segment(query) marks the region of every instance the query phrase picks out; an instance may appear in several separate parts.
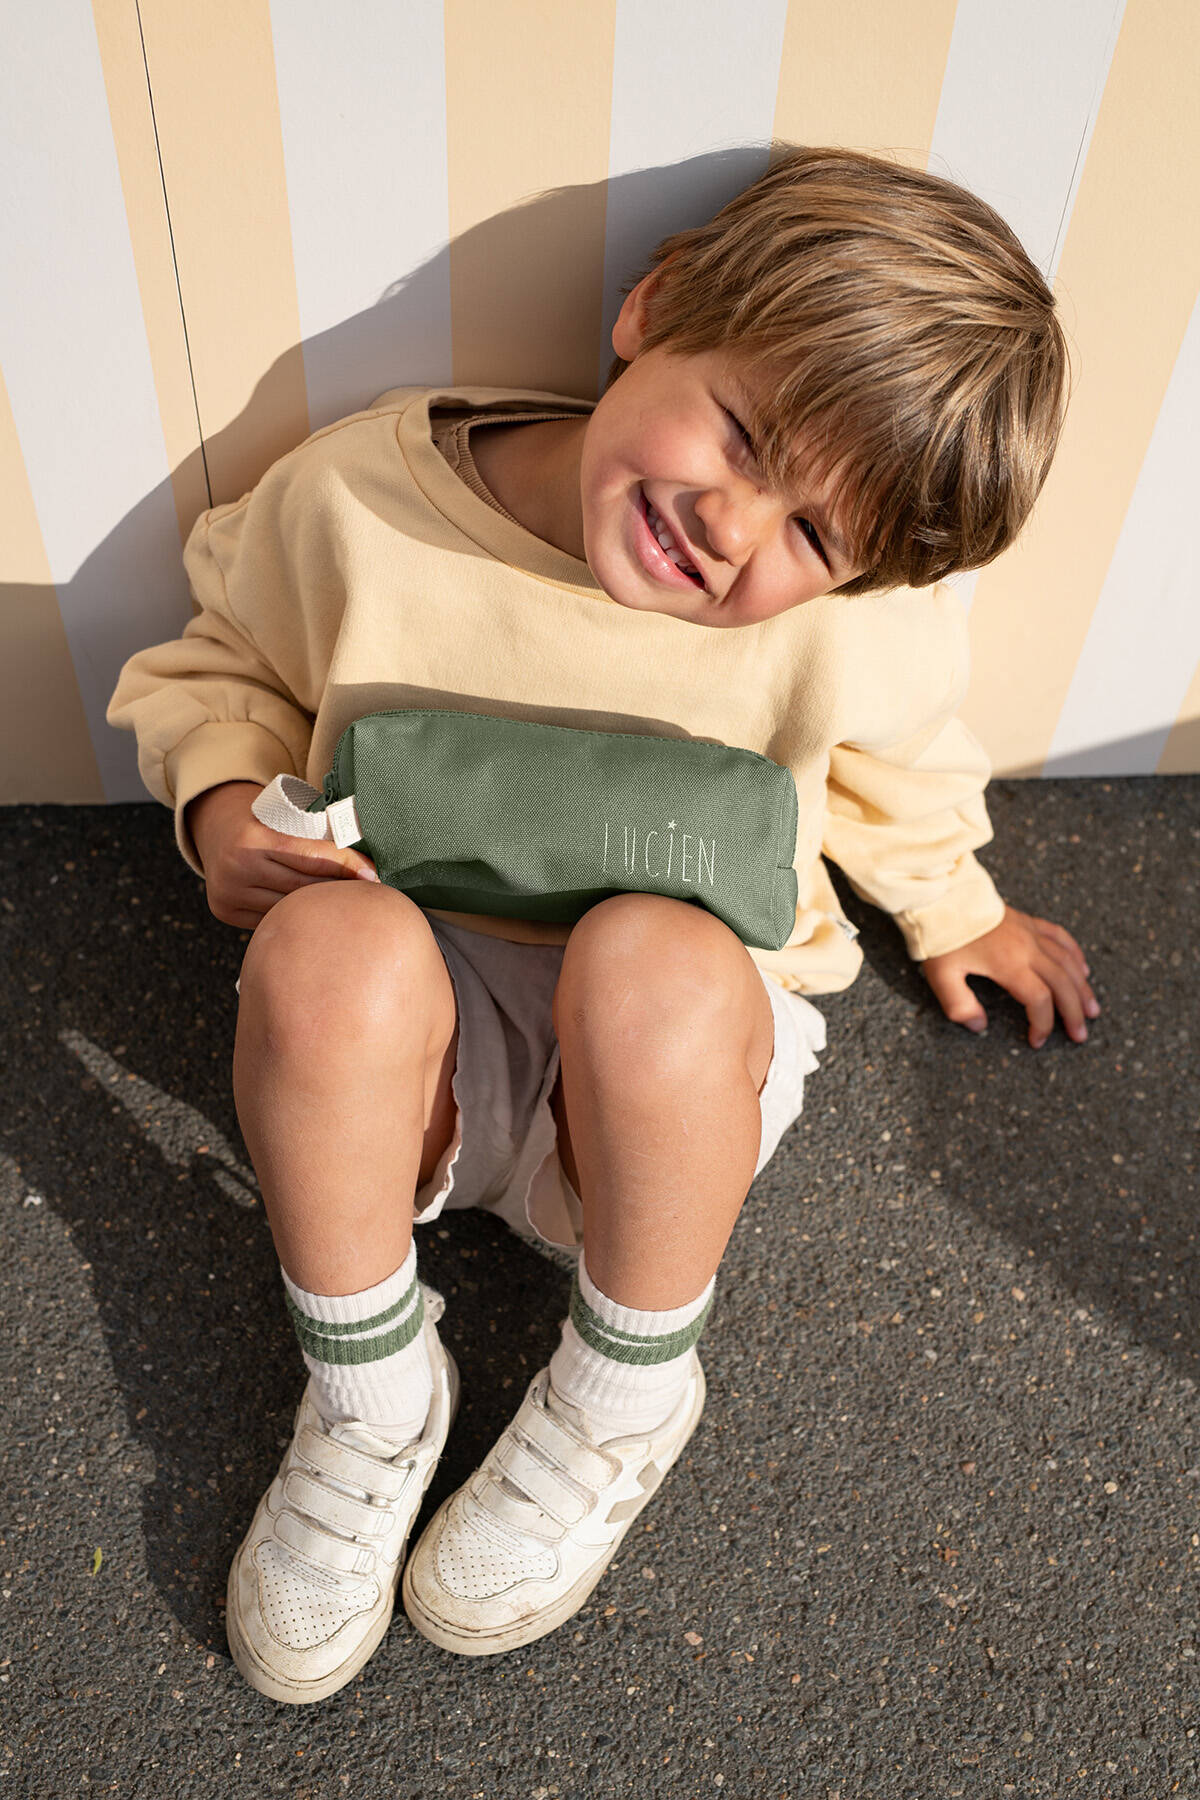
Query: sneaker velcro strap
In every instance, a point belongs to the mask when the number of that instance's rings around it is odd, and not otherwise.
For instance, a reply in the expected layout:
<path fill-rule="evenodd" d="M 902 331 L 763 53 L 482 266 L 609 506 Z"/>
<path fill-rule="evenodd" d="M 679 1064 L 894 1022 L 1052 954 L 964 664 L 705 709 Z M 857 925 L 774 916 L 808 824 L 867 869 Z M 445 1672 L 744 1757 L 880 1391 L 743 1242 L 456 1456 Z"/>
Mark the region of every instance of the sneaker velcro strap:
<path fill-rule="evenodd" d="M 518 1429 L 551 1460 L 569 1468 L 572 1474 L 591 1488 L 602 1489 L 620 1472 L 620 1465 L 597 1449 L 590 1448 L 551 1413 L 530 1403 L 522 1408 L 514 1422 Z"/>
<path fill-rule="evenodd" d="M 296 1448 L 299 1456 L 314 1468 L 349 1486 L 358 1487 L 389 1501 L 394 1501 L 402 1493 L 411 1473 L 410 1469 L 400 1464 L 392 1464 L 373 1458 L 306 1426 L 297 1437 Z"/>
<path fill-rule="evenodd" d="M 291 1505 L 308 1514 L 320 1523 L 332 1526 L 337 1530 L 368 1537 L 384 1537 L 395 1522 L 391 1510 L 371 1506 L 339 1493 L 309 1477 L 302 1470 L 294 1468 L 288 1473 L 283 1485 L 284 1498 Z"/>
<path fill-rule="evenodd" d="M 559 1542 L 566 1535 L 567 1527 L 540 1508 L 534 1500 L 517 1498 L 502 1486 L 496 1474 L 486 1466 L 475 1475 L 465 1497 L 472 1503 L 466 1514 L 474 1528 L 496 1538 L 495 1525 L 512 1526 L 525 1536 L 537 1539 L 548 1545 Z"/>
<path fill-rule="evenodd" d="M 559 1469 L 550 1467 L 529 1452 L 510 1434 L 505 1433 L 495 1448 L 494 1460 L 508 1477 L 525 1492 L 552 1518 L 565 1525 L 576 1524 L 585 1517 L 594 1501 L 586 1500 Z"/>
<path fill-rule="evenodd" d="M 349 1573 L 358 1571 L 359 1560 L 365 1556 L 374 1560 L 373 1553 L 365 1551 L 359 1544 L 334 1537 L 286 1509 L 274 1520 L 274 1534 L 277 1539 L 323 1569 Z"/>

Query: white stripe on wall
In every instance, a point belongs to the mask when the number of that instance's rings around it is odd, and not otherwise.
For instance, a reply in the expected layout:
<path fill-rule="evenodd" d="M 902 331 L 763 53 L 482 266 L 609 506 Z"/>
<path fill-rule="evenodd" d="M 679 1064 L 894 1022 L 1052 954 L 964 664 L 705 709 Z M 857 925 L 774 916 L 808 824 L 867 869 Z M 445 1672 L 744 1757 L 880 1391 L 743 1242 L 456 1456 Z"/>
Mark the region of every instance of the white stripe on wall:
<path fill-rule="evenodd" d="M 333 8 L 319 0 L 274 0 L 271 18 L 311 429 L 364 408 L 386 387 L 447 381 L 451 374 L 448 194 L 443 13 L 441 0 L 360 0 L 352 7 Z"/>
<path fill-rule="evenodd" d="M 961 183 L 992 205 L 1008 222 L 1048 281 L 1053 281 L 1124 11 L 1123 0 L 959 0 L 928 162 L 929 171 Z M 979 577 L 978 570 L 951 578 L 964 604 L 970 606 Z"/>
<path fill-rule="evenodd" d="M 621 304 L 621 287 L 641 270 L 664 236 L 703 222 L 766 169 L 774 116 L 788 0 L 758 0 L 749 8 L 740 0 L 618 0 L 615 25 L 611 138 L 606 223 L 603 327 L 598 384 L 601 388 L 612 358 L 611 331 Z"/>
<path fill-rule="evenodd" d="M 1123 0 L 959 0 L 930 151 L 929 170 L 966 185 L 1002 213 L 1048 280 L 1052 278 L 1123 13 Z"/>
<path fill-rule="evenodd" d="M 38 8 L 8 7 L 0 75 L 1 160 L 7 172 L 0 196 L 0 353 L 33 499 L 107 801 L 145 800 L 132 735 L 109 728 L 104 715 L 121 666 L 134 650 L 178 635 L 190 615 L 177 521 L 94 25 L 87 0 L 46 0 Z"/>
<path fill-rule="evenodd" d="M 1092 775 L 1110 773 L 1117 761 L 1123 774 L 1154 773 L 1200 660 L 1200 558 L 1195 529 L 1196 471 L 1200 466 L 1200 303 L 1196 302 L 1186 332 L 1044 768 L 1046 775 Z"/>

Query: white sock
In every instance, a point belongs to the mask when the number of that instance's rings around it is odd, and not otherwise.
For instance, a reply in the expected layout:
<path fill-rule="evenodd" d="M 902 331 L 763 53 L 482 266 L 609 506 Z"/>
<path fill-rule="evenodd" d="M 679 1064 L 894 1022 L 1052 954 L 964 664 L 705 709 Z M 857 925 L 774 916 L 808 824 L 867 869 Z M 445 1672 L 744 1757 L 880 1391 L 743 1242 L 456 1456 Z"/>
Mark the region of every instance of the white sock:
<path fill-rule="evenodd" d="M 312 1378 L 317 1409 L 328 1423 L 350 1419 L 363 1420 L 375 1433 L 404 1444 L 419 1436 L 427 1418 L 434 1384 L 424 1333 L 424 1300 L 416 1277 L 416 1250 L 413 1242 L 402 1266 L 385 1280 L 357 1294 L 335 1296 L 316 1294 L 299 1288 L 282 1269 L 289 1309 Z"/>
<path fill-rule="evenodd" d="M 551 1384 L 557 1394 L 583 1410 L 597 1440 L 654 1429 L 670 1416 L 687 1385 L 692 1351 L 705 1324 L 715 1288 L 715 1275 L 695 1300 L 672 1310 L 643 1311 L 623 1306 L 604 1295 L 590 1279 L 582 1252 L 572 1286 L 570 1315 L 563 1325 L 561 1342 L 550 1361 Z"/>

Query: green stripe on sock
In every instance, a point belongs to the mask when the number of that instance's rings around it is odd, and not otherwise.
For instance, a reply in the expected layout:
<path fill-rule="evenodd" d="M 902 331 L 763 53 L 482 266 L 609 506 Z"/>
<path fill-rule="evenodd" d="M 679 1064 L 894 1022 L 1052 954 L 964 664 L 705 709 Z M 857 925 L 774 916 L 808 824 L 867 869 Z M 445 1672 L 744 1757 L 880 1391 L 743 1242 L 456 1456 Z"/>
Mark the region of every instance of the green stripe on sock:
<path fill-rule="evenodd" d="M 392 1305 L 363 1320 L 344 1322 L 321 1321 L 303 1312 L 285 1286 L 285 1300 L 297 1329 L 305 1327 L 324 1336 L 349 1336 L 377 1329 L 402 1315 L 413 1302 L 414 1294 L 419 1288 L 416 1276 L 403 1295 Z"/>
<path fill-rule="evenodd" d="M 395 1317 L 400 1308 L 410 1300 L 412 1288 L 403 1301 L 368 1320 L 348 1323 L 331 1323 L 313 1320 L 296 1306 L 290 1295 L 285 1295 L 301 1348 L 319 1361 L 332 1365 L 354 1365 L 378 1361 L 401 1350 L 415 1339 L 424 1323 L 424 1298 L 418 1287 L 415 1303 L 409 1313 L 390 1331 L 355 1337 L 338 1334 L 365 1333 L 382 1321 Z"/>
<path fill-rule="evenodd" d="M 673 1360 L 695 1345 L 704 1328 L 713 1300 L 712 1294 L 702 1310 L 690 1324 L 674 1332 L 657 1336 L 644 1337 L 607 1325 L 582 1297 L 577 1274 L 573 1277 L 570 1304 L 570 1320 L 581 1339 L 593 1349 L 611 1360 L 631 1365 L 648 1366 Z"/>

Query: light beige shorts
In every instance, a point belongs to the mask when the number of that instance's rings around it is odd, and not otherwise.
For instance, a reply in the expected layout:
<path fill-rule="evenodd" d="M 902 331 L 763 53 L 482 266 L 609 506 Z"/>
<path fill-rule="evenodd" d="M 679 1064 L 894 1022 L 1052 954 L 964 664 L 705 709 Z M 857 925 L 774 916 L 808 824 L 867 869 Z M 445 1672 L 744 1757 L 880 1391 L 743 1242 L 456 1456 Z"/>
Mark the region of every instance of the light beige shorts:
<path fill-rule="evenodd" d="M 433 1174 L 416 1192 L 417 1223 L 429 1223 L 446 1208 L 480 1207 L 496 1214 L 520 1235 L 573 1251 L 582 1243 L 582 1205 L 559 1160 L 551 1098 L 560 1067 L 560 1053 L 550 1008 L 565 947 L 519 944 L 468 929 L 425 913 L 456 989 L 460 1034 L 453 1088 L 457 1109 L 453 1138 Z M 802 1110 L 804 1077 L 817 1068 L 817 1052 L 825 1048 L 825 1021 L 812 1003 L 784 989 L 759 971 L 773 1006 L 775 1032 L 773 1055 L 761 1095 L 762 1132 L 755 1174 L 761 1172 Z"/>

